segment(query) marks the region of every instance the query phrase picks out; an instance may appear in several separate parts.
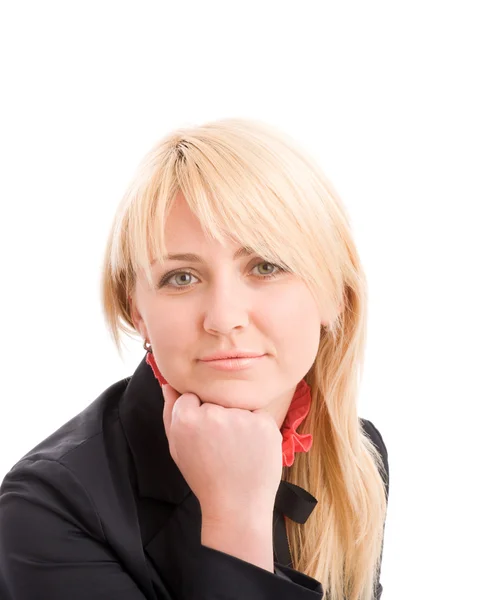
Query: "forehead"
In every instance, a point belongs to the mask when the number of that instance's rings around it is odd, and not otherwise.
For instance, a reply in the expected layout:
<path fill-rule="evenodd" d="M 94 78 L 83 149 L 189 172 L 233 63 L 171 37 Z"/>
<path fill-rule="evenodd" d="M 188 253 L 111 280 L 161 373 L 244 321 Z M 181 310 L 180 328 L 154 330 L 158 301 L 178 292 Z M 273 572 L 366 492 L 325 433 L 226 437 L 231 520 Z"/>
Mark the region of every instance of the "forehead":
<path fill-rule="evenodd" d="M 165 222 L 165 242 L 167 254 L 163 257 L 167 260 L 179 260 L 193 262 L 203 262 L 206 255 L 227 252 L 235 260 L 253 254 L 253 250 L 245 246 L 231 234 L 226 234 L 223 243 L 206 235 L 197 216 L 192 212 L 181 192 L 179 192 L 173 202 Z M 154 259 L 150 264 L 158 262 Z"/>
<path fill-rule="evenodd" d="M 174 200 L 165 222 L 165 242 L 168 252 L 174 252 L 187 251 L 193 247 L 200 253 L 202 246 L 206 252 L 206 247 L 216 246 L 221 247 L 220 242 L 207 236 L 197 216 L 193 213 L 184 197 L 179 191 Z M 237 250 L 241 244 L 233 234 L 225 234 L 224 244 L 230 249 Z"/>
<path fill-rule="evenodd" d="M 173 201 L 172 206 L 166 219 L 165 228 L 165 235 L 185 231 L 193 231 L 198 233 L 202 233 L 201 225 L 197 217 L 191 210 L 181 192 L 179 192 Z"/>

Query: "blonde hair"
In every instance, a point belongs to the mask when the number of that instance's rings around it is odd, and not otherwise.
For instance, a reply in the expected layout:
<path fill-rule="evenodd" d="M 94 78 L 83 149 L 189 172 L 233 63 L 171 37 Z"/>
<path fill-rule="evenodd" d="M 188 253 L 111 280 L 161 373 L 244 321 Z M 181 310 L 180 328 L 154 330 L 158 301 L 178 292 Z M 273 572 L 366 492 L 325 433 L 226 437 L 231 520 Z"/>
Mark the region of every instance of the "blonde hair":
<path fill-rule="evenodd" d="M 295 273 L 306 282 L 322 315 L 328 315 L 327 326 L 322 328 L 316 359 L 305 378 L 311 389 L 312 404 L 310 412 L 297 431 L 312 433 L 315 442 L 310 452 L 297 454 L 293 466 L 283 469 L 283 478 L 306 489 L 318 499 L 318 504 L 304 526 L 286 519 L 294 568 L 320 581 L 327 600 L 371 600 L 379 575 L 387 502 L 381 455 L 362 429 L 357 412 L 358 386 L 362 375 L 366 334 L 367 289 L 365 276 L 353 241 L 347 213 L 338 195 L 313 159 L 289 137 L 263 122 L 237 118 L 213 121 L 202 125 L 179 128 L 161 139 L 143 159 L 120 204 L 107 242 L 102 277 L 102 300 L 106 321 L 121 355 L 120 333 L 135 334 L 130 302 L 139 269 L 144 271 L 149 285 L 154 286 L 150 262 L 166 254 L 164 225 L 176 194 L 182 192 L 191 210 L 198 218 L 206 235 L 222 243 L 228 238 L 240 242 L 264 258 Z"/>

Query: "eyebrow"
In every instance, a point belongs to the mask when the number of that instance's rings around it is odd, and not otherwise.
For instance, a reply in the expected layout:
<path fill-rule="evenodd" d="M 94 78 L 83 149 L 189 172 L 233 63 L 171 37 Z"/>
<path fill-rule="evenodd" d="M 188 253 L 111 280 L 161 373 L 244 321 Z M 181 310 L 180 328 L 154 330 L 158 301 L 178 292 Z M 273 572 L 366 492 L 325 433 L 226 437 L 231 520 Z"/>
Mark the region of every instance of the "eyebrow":
<path fill-rule="evenodd" d="M 165 255 L 164 260 L 169 260 L 184 261 L 201 263 L 205 263 L 205 260 L 200 256 L 193 253 L 180 253 L 170 254 L 172 253 Z M 242 247 L 235 252 L 232 259 L 236 260 L 242 257 L 251 255 L 255 251 L 246 247 Z"/>

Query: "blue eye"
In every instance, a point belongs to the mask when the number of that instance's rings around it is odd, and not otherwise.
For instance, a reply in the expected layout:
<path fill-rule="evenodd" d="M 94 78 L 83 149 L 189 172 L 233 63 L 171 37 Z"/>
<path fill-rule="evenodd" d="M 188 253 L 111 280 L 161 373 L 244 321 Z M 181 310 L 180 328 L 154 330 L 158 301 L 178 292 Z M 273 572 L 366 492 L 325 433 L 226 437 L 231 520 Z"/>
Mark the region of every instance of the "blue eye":
<path fill-rule="evenodd" d="M 176 286 L 169 282 L 174 277 L 178 275 L 189 275 L 194 276 L 193 272 L 187 269 L 177 270 L 178 271 L 169 272 L 163 276 L 158 285 L 157 288 L 168 287 L 172 289 L 177 290 L 189 289 L 194 284 L 190 283 L 185 285 Z M 278 276 L 286 270 L 279 266 L 275 264 L 265 261 L 258 262 L 253 269 L 261 265 L 269 265 L 277 269 L 271 273 L 260 275 L 259 278 L 265 280 L 269 280 L 274 278 Z"/>

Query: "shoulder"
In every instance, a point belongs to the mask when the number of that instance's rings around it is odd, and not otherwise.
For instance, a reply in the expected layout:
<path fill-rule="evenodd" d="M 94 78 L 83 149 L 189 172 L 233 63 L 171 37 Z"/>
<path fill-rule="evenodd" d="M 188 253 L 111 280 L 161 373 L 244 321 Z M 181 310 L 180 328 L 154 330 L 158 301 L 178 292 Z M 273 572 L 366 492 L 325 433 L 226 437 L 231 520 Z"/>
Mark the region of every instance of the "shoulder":
<path fill-rule="evenodd" d="M 88 492 L 73 471 L 59 461 L 42 458 L 31 459 L 23 458 L 5 476 L 0 486 L 0 528 L 2 537 L 10 532 L 13 536 L 29 527 L 37 533 L 43 532 L 46 534 L 61 521 L 66 527 L 68 522 L 82 525 L 99 537 L 103 537 L 97 514 Z"/>
<path fill-rule="evenodd" d="M 388 455 L 387 448 L 380 432 L 374 424 L 369 420 L 361 418 L 360 421 L 363 430 L 368 436 L 375 445 L 381 454 L 387 461 Z"/>
<path fill-rule="evenodd" d="M 389 474 L 388 451 L 382 435 L 376 426 L 369 420 L 360 418 L 361 429 L 365 433 L 375 446 L 379 452 L 381 456 L 384 469 L 384 473 L 381 473 L 386 484 L 387 492 L 389 492 Z"/>

